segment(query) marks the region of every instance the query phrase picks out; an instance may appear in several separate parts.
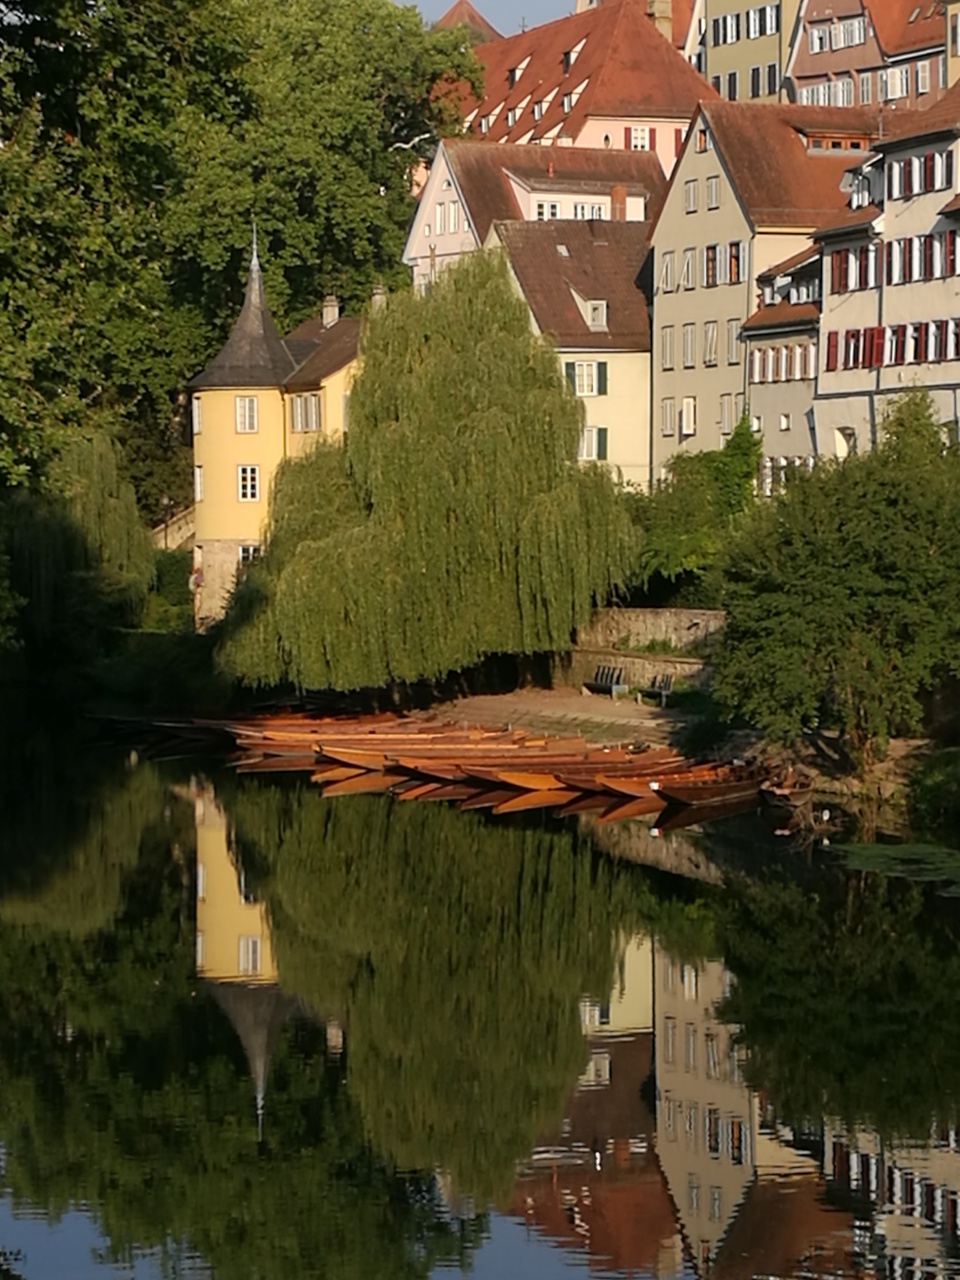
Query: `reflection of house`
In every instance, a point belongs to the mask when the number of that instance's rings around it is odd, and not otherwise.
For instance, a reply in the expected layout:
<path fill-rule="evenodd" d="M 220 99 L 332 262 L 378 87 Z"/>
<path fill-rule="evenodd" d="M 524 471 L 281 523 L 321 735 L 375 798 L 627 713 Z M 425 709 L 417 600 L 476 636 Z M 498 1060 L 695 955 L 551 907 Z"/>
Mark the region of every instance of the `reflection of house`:
<path fill-rule="evenodd" d="M 960 1208 L 960 1147 L 955 1129 L 936 1134 L 928 1146 L 892 1146 L 886 1149 L 874 1132 L 859 1130 L 849 1136 L 841 1130 L 827 1129 L 825 1141 L 826 1172 L 836 1190 L 847 1192 L 869 1205 L 873 1215 L 871 1251 L 886 1256 L 888 1275 L 905 1277 L 910 1271 L 932 1278 L 955 1269 Z"/>
<path fill-rule="evenodd" d="M 727 993 L 728 974 L 721 963 L 679 964 L 657 946 L 654 958 L 654 991 L 657 1043 L 657 1147 L 660 1163 L 675 1202 L 688 1247 L 701 1271 L 709 1266 L 754 1176 L 759 1110 L 743 1080 L 733 1030 L 718 1020 L 714 1009 Z"/>
<path fill-rule="evenodd" d="M 637 1271 L 670 1278 L 681 1271 L 681 1245 L 674 1209 L 651 1146 L 655 1123 L 641 1090 L 652 1069 L 652 943 L 640 935 L 623 946 L 612 991 L 606 1000 L 582 999 L 581 1021 L 590 1049 L 590 1063 L 566 1103 L 560 1132 L 541 1136 L 515 1184 L 510 1204 L 511 1212 L 566 1249 L 587 1252 L 593 1264 L 621 1272 Z"/>
<path fill-rule="evenodd" d="M 319 439 L 341 442 L 345 431 L 347 398 L 356 368 L 360 330 L 360 319 L 340 316 L 337 298 L 326 298 L 322 316 L 306 322 L 281 339 L 265 300 L 257 249 L 253 250 L 243 306 L 226 343 L 203 371 L 191 380 L 195 502 L 195 542 L 194 555 L 195 619 L 204 625 L 222 614 L 239 570 L 261 554 L 272 479 L 282 459 L 307 453 Z"/>

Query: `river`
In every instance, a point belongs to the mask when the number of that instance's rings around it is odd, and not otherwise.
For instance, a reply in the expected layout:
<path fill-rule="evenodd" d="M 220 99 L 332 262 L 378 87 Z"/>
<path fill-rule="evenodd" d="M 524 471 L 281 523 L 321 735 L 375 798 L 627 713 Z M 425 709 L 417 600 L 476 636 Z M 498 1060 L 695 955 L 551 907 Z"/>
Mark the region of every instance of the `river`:
<path fill-rule="evenodd" d="M 958 1275 L 960 903 L 944 883 L 852 869 L 837 852 L 779 845 L 747 818 L 662 837 L 656 868 L 612 857 L 576 819 L 511 818 L 376 797 L 326 799 L 298 780 L 237 776 L 214 759 L 152 763 L 125 752 L 32 757 L 28 742 L 0 784 L 4 854 L 0 862 L 0 1280 L 189 1277 L 437 1280 L 459 1270 L 486 1278 L 828 1276 L 884 1275 L 899 1280 Z"/>

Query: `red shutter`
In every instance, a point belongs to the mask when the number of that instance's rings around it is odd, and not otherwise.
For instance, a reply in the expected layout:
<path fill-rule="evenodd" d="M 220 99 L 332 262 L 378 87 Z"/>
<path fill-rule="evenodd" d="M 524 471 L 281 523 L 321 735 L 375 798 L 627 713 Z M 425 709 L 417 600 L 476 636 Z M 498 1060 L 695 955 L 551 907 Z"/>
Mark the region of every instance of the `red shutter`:
<path fill-rule="evenodd" d="M 886 243 L 884 247 L 885 261 L 885 278 L 888 285 L 893 284 L 893 242 L 891 241 Z"/>
<path fill-rule="evenodd" d="M 952 189 L 954 180 L 954 154 L 952 150 L 948 150 L 945 154 L 945 160 L 944 167 L 945 171 L 944 178 L 944 187 L 949 190 Z"/>
<path fill-rule="evenodd" d="M 928 342 L 929 326 L 928 322 L 921 322 L 916 325 L 916 336 L 914 354 L 914 358 L 916 362 L 926 362 L 928 358 Z"/>
<path fill-rule="evenodd" d="M 945 276 L 950 277 L 956 274 L 956 257 L 957 233 L 955 229 L 948 229 L 945 238 L 945 261 L 944 272 Z"/>
<path fill-rule="evenodd" d="M 873 368 L 878 368 L 883 365 L 885 332 L 883 326 L 879 326 L 874 328 L 870 331 L 871 347 L 869 354 L 869 365 Z"/>
<path fill-rule="evenodd" d="M 657 133 L 657 128 L 651 127 L 648 134 L 649 140 L 649 151 L 656 151 Z"/>
<path fill-rule="evenodd" d="M 846 276 L 846 250 L 836 250 L 831 253 L 831 292 L 835 294 L 845 292 Z"/>
<path fill-rule="evenodd" d="M 675 129 L 675 156 L 679 156 L 683 144 L 684 136 L 683 130 L 678 128 L 679 129 Z"/>
<path fill-rule="evenodd" d="M 628 125 L 624 130 L 624 146 L 626 150 L 632 150 L 632 134 L 631 129 Z"/>
<path fill-rule="evenodd" d="M 838 370 L 839 335 L 838 331 L 830 331 L 827 336 L 827 344 L 825 369 L 830 372 Z"/>
<path fill-rule="evenodd" d="M 927 192 L 931 192 L 935 190 L 935 153 L 929 152 L 923 156 L 923 190 Z"/>
<path fill-rule="evenodd" d="M 906 325 L 898 325 L 895 330 L 894 353 L 894 364 L 902 365 L 905 361 L 906 339 Z"/>
<path fill-rule="evenodd" d="M 860 247 L 858 257 L 858 288 L 861 290 L 868 288 L 869 276 L 869 246 L 864 245 Z"/>
<path fill-rule="evenodd" d="M 930 282 L 934 277 L 934 239 L 933 235 L 929 234 L 923 237 L 922 251 L 923 263 L 923 279 Z"/>

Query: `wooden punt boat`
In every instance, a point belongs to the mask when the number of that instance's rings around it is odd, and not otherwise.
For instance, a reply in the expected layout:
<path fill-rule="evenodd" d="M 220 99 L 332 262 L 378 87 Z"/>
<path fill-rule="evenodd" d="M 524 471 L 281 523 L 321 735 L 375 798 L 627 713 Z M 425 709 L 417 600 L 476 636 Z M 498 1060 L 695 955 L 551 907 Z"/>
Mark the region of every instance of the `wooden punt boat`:
<path fill-rule="evenodd" d="M 504 788 L 492 790 L 482 790 L 472 797 L 461 802 L 457 806 L 459 810 L 466 811 L 477 809 L 492 808 L 520 794 L 512 790 Z"/>
<path fill-rule="evenodd" d="M 683 768 L 678 767 L 674 772 L 662 771 L 654 777 L 648 774 L 636 776 L 610 776 L 598 775 L 598 779 L 603 782 L 608 791 L 630 797 L 641 798 L 662 791 L 666 785 L 675 783 L 709 781 L 716 777 L 716 766 L 705 765 Z"/>
<path fill-rule="evenodd" d="M 362 775 L 367 771 L 361 769 L 344 766 L 327 766 L 319 767 L 311 776 L 310 781 L 322 784 L 338 782 Z"/>
<path fill-rule="evenodd" d="M 722 776 L 706 779 L 663 778 L 651 781 L 650 787 L 669 800 L 684 805 L 693 806 L 718 804 L 740 800 L 757 800 L 762 776 L 754 771 L 743 773 L 729 772 Z"/>
<path fill-rule="evenodd" d="M 235 764 L 236 773 L 246 773 L 315 771 L 317 767 L 316 755 L 299 753 L 295 755 L 242 756 Z"/>
<path fill-rule="evenodd" d="M 403 779 L 395 773 L 381 772 L 377 773 L 363 772 L 354 777 L 329 784 L 323 787 L 323 796 L 328 797 L 348 795 L 383 794 L 398 784 Z"/>
<path fill-rule="evenodd" d="M 421 799 L 427 801 L 440 801 L 455 802 L 466 801 L 480 794 L 479 789 L 472 786 L 461 784 L 438 784 L 432 792 L 422 795 Z"/>
<path fill-rule="evenodd" d="M 596 820 L 598 825 L 616 821 L 652 815 L 660 813 L 664 807 L 662 800 L 652 793 L 648 795 L 620 801 L 607 807 L 604 811 Z"/>
<path fill-rule="evenodd" d="M 563 805 L 576 798 L 577 792 L 570 790 L 549 790 L 540 792 L 523 792 L 499 803 L 493 807 L 493 814 L 502 815 Z"/>
<path fill-rule="evenodd" d="M 609 795 L 599 791 L 593 791 L 586 794 L 579 794 L 576 799 L 558 809 L 555 816 L 562 817 L 573 816 L 582 813 L 605 809 L 609 806 Z"/>
<path fill-rule="evenodd" d="M 441 784 L 429 781 L 413 781 L 409 783 L 401 782 L 393 788 L 393 797 L 399 801 L 411 801 L 425 798 L 433 793 Z"/>
<path fill-rule="evenodd" d="M 760 786 L 760 799 L 765 805 L 779 813 L 793 813 L 810 803 L 813 797 L 815 788 L 812 779 L 790 769 L 777 777 L 766 780 Z"/>
<path fill-rule="evenodd" d="M 710 804 L 690 805 L 670 805 L 664 810 L 663 814 L 651 830 L 652 835 L 657 836 L 704 822 L 726 818 L 749 812 L 755 807 L 756 801 L 755 795 Z"/>

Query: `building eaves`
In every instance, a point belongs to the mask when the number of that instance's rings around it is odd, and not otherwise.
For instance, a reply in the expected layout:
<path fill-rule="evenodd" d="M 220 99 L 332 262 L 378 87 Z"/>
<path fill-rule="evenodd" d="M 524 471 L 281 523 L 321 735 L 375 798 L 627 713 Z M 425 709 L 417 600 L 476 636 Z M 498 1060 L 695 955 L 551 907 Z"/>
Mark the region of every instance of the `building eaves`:
<path fill-rule="evenodd" d="M 946 26 L 945 7 L 941 0 L 866 0 L 866 4 L 878 42 L 884 53 L 892 56 L 945 46 Z"/>
<path fill-rule="evenodd" d="M 805 266 L 812 265 L 818 260 L 820 253 L 818 246 L 810 245 L 804 249 L 773 265 L 757 275 L 758 281 L 770 281 L 780 276 L 790 274 Z"/>
<path fill-rule="evenodd" d="M 791 304 L 787 300 L 759 308 L 742 324 L 742 331 L 753 335 L 768 331 L 807 330 L 818 326 L 820 317 L 820 307 L 814 303 L 801 303 Z"/>
<path fill-rule="evenodd" d="M 352 362 L 358 356 L 362 327 L 361 317 L 347 316 L 341 318 L 322 332 L 313 351 L 284 382 L 284 388 L 289 391 L 301 391 L 319 388 L 323 381 Z"/>
<path fill-rule="evenodd" d="M 883 211 L 877 206 L 872 204 L 859 209 L 844 209 L 826 221 L 812 233 L 812 238 L 819 241 L 833 237 L 841 237 L 857 231 L 870 229 Z"/>

